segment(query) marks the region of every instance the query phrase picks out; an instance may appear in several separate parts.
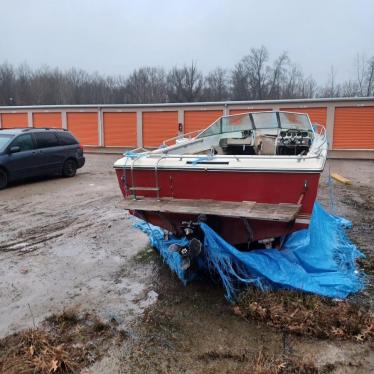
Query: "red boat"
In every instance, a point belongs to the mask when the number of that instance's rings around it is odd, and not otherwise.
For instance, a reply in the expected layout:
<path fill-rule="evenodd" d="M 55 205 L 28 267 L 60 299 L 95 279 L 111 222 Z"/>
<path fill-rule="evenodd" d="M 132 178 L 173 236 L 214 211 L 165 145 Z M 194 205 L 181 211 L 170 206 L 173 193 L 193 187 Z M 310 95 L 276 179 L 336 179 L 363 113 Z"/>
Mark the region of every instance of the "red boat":
<path fill-rule="evenodd" d="M 202 131 L 168 140 L 157 150 L 138 149 L 127 153 L 114 164 L 120 187 L 125 198 L 125 207 L 130 213 L 179 236 L 198 237 L 198 221 L 204 221 L 227 241 L 234 245 L 253 247 L 264 246 L 280 246 L 284 237 L 290 233 L 308 226 L 317 192 L 320 175 L 325 165 L 327 150 L 325 129 L 319 125 L 312 125 L 307 114 L 273 111 L 264 111 L 222 117 Z"/>

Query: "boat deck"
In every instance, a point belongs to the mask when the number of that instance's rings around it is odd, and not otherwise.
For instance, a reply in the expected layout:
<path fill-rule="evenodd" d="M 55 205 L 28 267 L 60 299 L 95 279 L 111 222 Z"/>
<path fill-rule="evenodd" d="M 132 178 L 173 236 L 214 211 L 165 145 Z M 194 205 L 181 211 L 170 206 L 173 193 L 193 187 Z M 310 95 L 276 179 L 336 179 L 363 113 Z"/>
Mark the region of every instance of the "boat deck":
<path fill-rule="evenodd" d="M 258 203 L 249 201 L 237 202 L 227 201 L 182 199 L 164 198 L 159 200 L 155 198 L 144 198 L 134 199 L 126 198 L 123 203 L 125 209 L 131 210 L 150 211 L 166 213 L 189 214 L 201 214 L 222 216 L 229 217 L 238 217 L 258 220 L 284 222 L 289 222 L 295 219 L 302 205 L 294 204 L 274 204 Z"/>

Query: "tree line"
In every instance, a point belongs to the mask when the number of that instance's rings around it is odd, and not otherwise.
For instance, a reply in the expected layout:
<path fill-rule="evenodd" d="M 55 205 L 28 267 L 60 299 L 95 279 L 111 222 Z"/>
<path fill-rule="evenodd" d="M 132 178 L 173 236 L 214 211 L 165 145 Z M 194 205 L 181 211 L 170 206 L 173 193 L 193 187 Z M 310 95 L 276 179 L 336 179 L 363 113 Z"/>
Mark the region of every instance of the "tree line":
<path fill-rule="evenodd" d="M 0 63 L 0 105 L 28 105 L 77 104 L 130 104 L 208 101 L 241 100 L 291 99 L 321 97 L 361 97 L 374 95 L 374 56 L 369 59 L 357 56 L 355 67 L 355 77 L 339 84 L 336 80 L 334 68 L 332 66 L 328 81 L 320 87 L 312 76 L 305 76 L 301 69 L 293 63 L 287 53 L 283 53 L 271 61 L 267 48 L 263 47 L 253 48 L 231 69 L 216 68 L 204 75 L 195 63 L 180 67 L 176 66 L 168 71 L 159 67 L 140 67 L 127 76 L 104 76 L 97 73 L 92 74 L 80 69 L 73 68 L 68 70 L 46 67 L 31 69 L 26 63 L 16 67 L 8 63 Z"/>

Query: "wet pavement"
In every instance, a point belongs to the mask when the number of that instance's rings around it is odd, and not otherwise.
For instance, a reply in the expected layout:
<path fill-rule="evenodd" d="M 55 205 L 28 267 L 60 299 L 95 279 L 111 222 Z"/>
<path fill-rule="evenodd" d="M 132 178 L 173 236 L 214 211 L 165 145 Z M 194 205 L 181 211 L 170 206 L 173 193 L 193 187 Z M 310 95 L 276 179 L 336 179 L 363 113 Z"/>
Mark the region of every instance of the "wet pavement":
<path fill-rule="evenodd" d="M 113 157 L 88 157 L 87 166 L 79 171 L 76 177 L 70 179 L 56 178 L 33 181 L 12 186 L 0 192 L 0 300 L 0 335 L 3 336 L 24 327 L 29 327 L 43 319 L 49 314 L 61 311 L 66 307 L 73 306 L 96 311 L 105 318 L 113 316 L 122 323 L 126 323 L 141 312 L 146 305 L 149 270 L 148 266 L 137 268 L 130 265 L 130 259 L 147 245 L 147 238 L 143 234 L 132 228 L 127 212 L 115 205 L 121 200 L 112 169 Z"/>
<path fill-rule="evenodd" d="M 72 179 L 51 178 L 14 185 L 0 192 L 0 337 L 38 323 L 51 314 L 60 312 L 67 308 L 93 312 L 105 320 L 113 320 L 127 332 L 127 340 L 121 345 L 112 347 L 101 361 L 94 364 L 87 372 L 96 373 L 164 372 L 169 373 L 207 373 L 248 372 L 248 359 L 262 349 L 272 355 L 290 354 L 310 360 L 318 365 L 331 364 L 331 371 L 339 373 L 371 373 L 374 366 L 374 352 L 369 344 L 322 340 L 286 334 L 268 327 L 264 323 L 244 320 L 235 314 L 231 305 L 225 300 L 220 286 L 204 280 L 184 287 L 148 246 L 147 237 L 133 228 L 127 212 L 121 208 L 121 196 L 112 166 L 116 155 L 87 155 L 87 165 Z M 368 274 L 368 287 L 359 295 L 353 296 L 352 301 L 367 305 L 373 312 L 374 204 L 374 161 L 344 161 L 329 162 L 331 172 L 337 172 L 354 181 L 351 186 L 328 182 L 328 166 L 321 179 L 318 201 L 329 208 L 333 196 L 335 212 L 353 221 L 354 226 L 350 233 L 351 238 L 368 257 L 362 264 Z"/>

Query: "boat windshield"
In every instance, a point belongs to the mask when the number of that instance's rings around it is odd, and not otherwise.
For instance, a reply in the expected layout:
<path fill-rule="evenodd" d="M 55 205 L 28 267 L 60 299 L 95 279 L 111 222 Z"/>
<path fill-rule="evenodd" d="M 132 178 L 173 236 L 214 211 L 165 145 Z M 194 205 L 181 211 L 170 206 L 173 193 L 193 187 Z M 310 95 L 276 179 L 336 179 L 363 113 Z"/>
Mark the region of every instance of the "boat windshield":
<path fill-rule="evenodd" d="M 1 152 L 5 149 L 13 135 L 4 134 L 0 134 L 0 152 Z"/>
<path fill-rule="evenodd" d="M 309 118 L 306 114 L 295 113 L 289 112 L 279 112 L 279 116 L 281 125 L 282 128 L 289 129 L 300 129 L 305 130 L 307 131 L 312 130 L 311 124 Z"/>
<path fill-rule="evenodd" d="M 304 114 L 288 112 L 257 112 L 253 113 L 246 113 L 222 117 L 217 120 L 208 128 L 198 135 L 198 138 L 214 135 L 218 135 L 224 133 L 241 131 L 245 130 L 262 129 L 275 129 L 279 128 L 290 129 L 299 129 L 308 131 L 312 129 L 308 116 Z"/>

